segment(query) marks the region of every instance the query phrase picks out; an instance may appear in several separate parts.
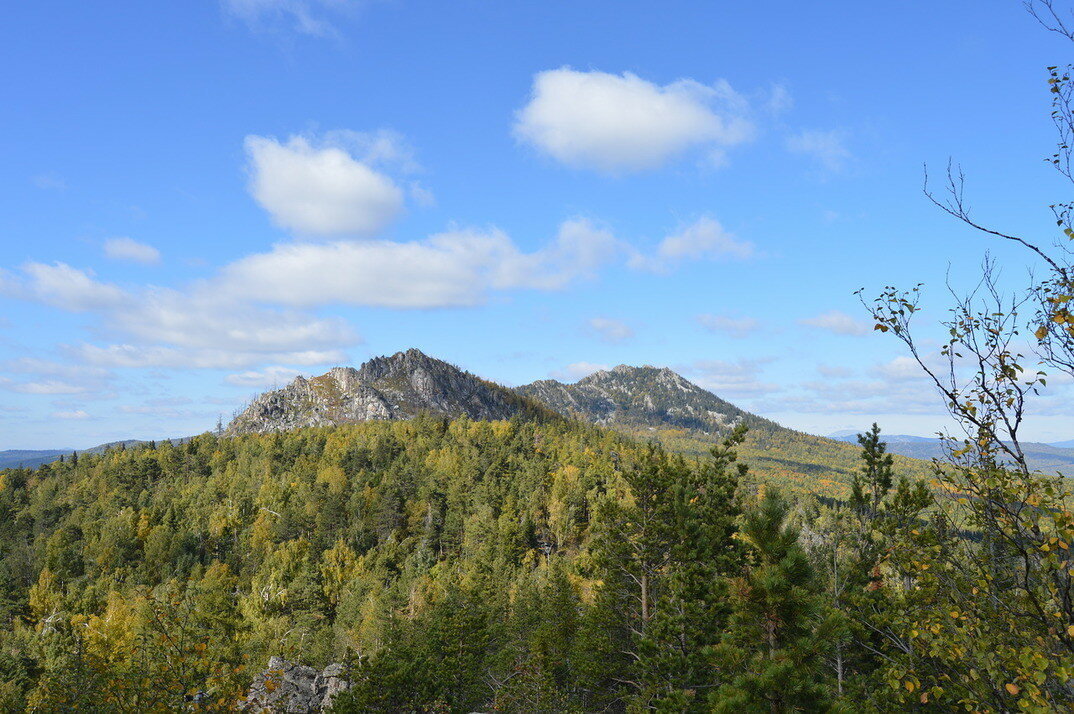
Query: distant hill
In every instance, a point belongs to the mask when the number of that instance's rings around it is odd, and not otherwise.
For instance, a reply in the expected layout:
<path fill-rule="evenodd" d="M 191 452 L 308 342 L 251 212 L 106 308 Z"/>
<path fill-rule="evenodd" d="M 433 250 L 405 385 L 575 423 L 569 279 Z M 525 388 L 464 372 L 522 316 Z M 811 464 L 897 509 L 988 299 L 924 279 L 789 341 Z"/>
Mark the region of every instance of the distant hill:
<path fill-rule="evenodd" d="M 60 456 L 71 453 L 71 450 L 6 450 L 0 452 L 0 469 L 9 468 L 33 468 L 57 460 Z"/>
<path fill-rule="evenodd" d="M 684 378 L 670 369 L 648 366 L 638 367 L 620 365 L 612 369 L 598 371 L 570 385 L 554 380 L 542 380 L 517 388 L 518 393 L 536 399 L 559 413 L 613 428 L 674 428 L 689 429 L 708 434 L 724 434 L 740 422 L 752 427 L 781 428 L 775 423 L 744 411 Z"/>
<path fill-rule="evenodd" d="M 303 427 L 336 425 L 369 421 L 408 419 L 423 413 L 455 418 L 464 416 L 477 420 L 505 420 L 516 416 L 529 417 L 553 416 L 543 406 L 502 386 L 463 371 L 451 364 L 428 356 L 415 348 L 389 356 L 371 359 L 357 368 L 337 367 L 322 375 L 308 379 L 299 377 L 285 387 L 261 395 L 231 422 L 224 433 L 231 435 L 282 431 Z"/>
<path fill-rule="evenodd" d="M 852 436 L 831 439 L 798 432 L 744 410 L 693 383 L 666 367 L 622 365 L 595 373 L 572 384 L 543 379 L 512 390 L 413 349 L 370 360 L 357 368 L 337 367 L 318 377 L 296 379 L 286 386 L 260 395 L 230 423 L 224 433 L 229 436 L 375 421 L 407 420 L 423 413 L 450 418 L 466 417 L 475 420 L 572 418 L 614 430 L 640 440 L 657 440 L 670 450 L 701 458 L 737 424 L 745 424 L 750 431 L 738 453 L 757 477 L 800 491 L 842 497 L 849 493 L 849 480 L 860 467 L 859 450 Z M 71 452 L 55 450 L 46 452 L 14 452 L 12 465 L 37 465 Z M 930 463 L 897 455 L 897 469 L 916 478 L 931 478 Z M 87 451 L 102 451 L 128 441 L 106 444 Z M 895 455 L 905 453 L 893 447 Z"/>
<path fill-rule="evenodd" d="M 1021 445 L 1029 467 L 1048 474 L 1060 473 L 1066 476 L 1074 475 L 1074 448 L 1065 448 L 1060 445 L 1030 442 L 1022 442 Z M 941 441 L 936 437 L 925 437 L 909 435 L 884 435 L 883 439 L 888 445 L 889 452 L 917 459 L 926 460 L 942 458 L 946 455 Z M 856 435 L 852 434 L 840 435 L 831 437 L 837 440 L 857 444 Z"/>
<path fill-rule="evenodd" d="M 75 453 L 82 454 L 97 454 L 105 452 L 109 449 L 122 446 L 127 447 L 148 442 L 138 440 L 125 440 L 107 443 L 81 450 L 65 449 L 55 450 L 12 450 L 0 451 L 0 469 L 11 468 L 35 468 L 46 463 L 57 461 L 62 456 L 68 456 Z M 170 439 L 174 443 L 187 442 L 189 436 L 182 439 Z"/>
<path fill-rule="evenodd" d="M 613 369 L 599 371 L 572 384 L 551 380 L 542 380 L 517 388 L 518 393 L 539 400 L 557 412 L 614 429 L 640 439 L 656 439 L 669 449 L 694 456 L 702 457 L 737 424 L 744 423 L 749 429 L 745 443 L 739 449 L 740 457 L 757 476 L 801 492 L 813 492 L 839 497 L 847 496 L 852 475 L 860 469 L 860 451 L 855 444 L 799 432 L 739 408 L 666 368 L 619 365 Z M 931 463 L 898 456 L 896 466 L 900 473 L 919 478 L 932 478 Z"/>

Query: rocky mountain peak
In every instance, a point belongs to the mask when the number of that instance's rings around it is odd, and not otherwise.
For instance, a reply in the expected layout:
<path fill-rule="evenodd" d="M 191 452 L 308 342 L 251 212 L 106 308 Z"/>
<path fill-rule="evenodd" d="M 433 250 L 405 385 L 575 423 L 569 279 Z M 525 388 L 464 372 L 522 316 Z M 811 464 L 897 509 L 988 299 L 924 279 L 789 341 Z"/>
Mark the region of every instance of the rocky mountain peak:
<path fill-rule="evenodd" d="M 486 420 L 508 419 L 517 415 L 537 416 L 547 414 L 540 406 L 506 388 L 479 378 L 448 363 L 428 356 L 415 348 L 389 356 L 373 358 L 358 367 L 336 367 L 321 375 L 307 379 L 299 377 L 285 387 L 262 394 L 234 419 L 227 429 L 228 434 L 268 432 L 304 427 L 389 419 L 409 419 L 421 413 Z"/>
<path fill-rule="evenodd" d="M 710 434 L 723 433 L 740 422 L 760 425 L 763 420 L 738 408 L 686 379 L 668 367 L 619 365 L 609 370 L 600 370 L 570 385 L 553 380 L 541 380 L 519 388 L 518 392 L 543 402 L 555 411 L 600 424 L 625 428 L 629 430 L 673 427 L 697 430 Z"/>

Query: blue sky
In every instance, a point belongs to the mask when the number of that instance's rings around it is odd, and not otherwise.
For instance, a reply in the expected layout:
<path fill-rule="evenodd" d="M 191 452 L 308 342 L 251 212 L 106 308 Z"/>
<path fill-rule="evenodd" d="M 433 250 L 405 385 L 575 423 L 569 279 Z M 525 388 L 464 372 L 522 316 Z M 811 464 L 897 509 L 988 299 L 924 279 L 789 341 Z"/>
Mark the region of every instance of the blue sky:
<path fill-rule="evenodd" d="M 922 165 L 941 171 L 951 156 L 963 164 L 976 216 L 991 224 L 1051 240 L 1050 204 L 1064 199 L 1063 186 L 1043 160 L 1053 145 L 1045 67 L 1068 61 L 1069 45 L 1039 28 L 1016 1 L 908 2 L 885 6 L 856 2 L 531 2 L 380 0 L 233 0 L 162 4 L 43 2 L 13 6 L 1 28 L 0 161 L 0 448 L 87 447 L 107 440 L 185 435 L 212 427 L 255 394 L 292 378 L 413 346 L 507 385 L 553 376 L 569 380 L 616 363 L 667 365 L 747 409 L 817 434 L 879 422 L 890 433 L 930 433 L 944 424 L 940 405 L 893 340 L 872 332 L 853 290 L 926 284 L 924 324 L 943 317 L 946 271 L 957 286 L 970 284 L 987 249 L 1001 262 L 1010 285 L 1022 284 L 1029 264 L 1025 253 L 988 241 L 936 211 L 921 195 Z M 1047 441 L 1074 437 L 1067 386 L 1045 397 L 1027 436 Z"/>

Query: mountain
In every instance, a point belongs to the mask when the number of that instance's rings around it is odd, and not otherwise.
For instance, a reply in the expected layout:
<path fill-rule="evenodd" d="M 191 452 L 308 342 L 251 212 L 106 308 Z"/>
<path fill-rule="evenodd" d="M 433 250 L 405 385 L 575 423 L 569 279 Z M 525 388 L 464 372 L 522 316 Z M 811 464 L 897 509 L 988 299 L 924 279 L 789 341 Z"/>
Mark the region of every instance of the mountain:
<path fill-rule="evenodd" d="M 125 440 L 107 443 L 82 450 L 65 449 L 57 450 L 12 450 L 0 451 L 0 469 L 11 468 L 34 468 L 47 463 L 51 463 L 63 457 L 73 453 L 86 454 L 95 454 L 102 453 L 111 448 L 122 446 L 127 447 L 146 442 L 135 440 Z M 171 440 L 175 442 L 180 440 Z"/>
<path fill-rule="evenodd" d="M 608 427 L 638 439 L 656 439 L 668 449 L 701 458 L 737 424 L 744 423 L 748 428 L 746 439 L 738 449 L 739 457 L 758 478 L 798 491 L 845 498 L 853 474 L 860 470 L 860 449 L 854 444 L 799 432 L 739 408 L 666 368 L 619 365 L 613 369 L 599 371 L 572 384 L 551 380 L 542 380 L 517 388 L 518 393 L 539 400 L 558 413 Z M 896 467 L 900 473 L 919 478 L 930 478 L 930 463 L 896 455 Z"/>
<path fill-rule="evenodd" d="M 477 420 L 503 420 L 515 417 L 546 417 L 552 415 L 541 405 L 502 386 L 482 379 L 445 362 L 428 356 L 415 348 L 389 356 L 371 359 L 357 368 L 337 367 L 322 375 L 308 379 L 299 377 L 283 388 L 265 393 L 256 399 L 230 423 L 225 432 L 229 435 L 283 431 L 302 427 L 334 425 L 368 421 L 409 419 L 423 412 L 453 418 L 465 416 Z"/>
<path fill-rule="evenodd" d="M 1028 442 L 1022 442 L 1021 446 L 1028 466 L 1044 473 L 1053 474 L 1057 472 L 1067 476 L 1074 475 L 1074 448 L 1063 448 L 1055 444 Z M 882 435 L 882 439 L 888 444 L 888 452 L 916 459 L 927 460 L 944 457 L 947 453 L 938 437 L 925 437 L 909 435 Z M 856 435 L 849 434 L 831 437 L 837 440 L 857 444 Z"/>
<path fill-rule="evenodd" d="M 1074 448 L 1074 439 L 1058 442 L 1053 442 L 1048 445 L 1059 448 Z"/>
<path fill-rule="evenodd" d="M 338 367 L 316 378 L 297 378 L 287 386 L 259 396 L 227 426 L 226 435 L 285 431 L 310 426 L 328 426 L 361 422 L 409 419 L 421 413 L 485 420 L 563 416 L 602 426 L 641 440 L 657 439 L 669 450 L 701 458 L 738 423 L 750 428 L 738 454 L 756 476 L 799 492 L 815 492 L 831 496 L 845 496 L 852 475 L 861 468 L 858 445 L 797 432 L 739 408 L 664 367 L 622 365 L 597 372 L 573 384 L 545 379 L 511 390 L 412 349 L 390 356 L 371 359 L 358 368 Z M 922 478 L 929 476 L 929 464 L 897 456 L 897 466 L 902 473 Z"/>
<path fill-rule="evenodd" d="M 33 468 L 54 461 L 63 455 L 71 453 L 71 450 L 6 450 L 0 452 L 0 469 L 11 468 Z"/>
<path fill-rule="evenodd" d="M 515 389 L 520 394 L 538 400 L 558 413 L 605 426 L 629 430 L 652 428 L 675 428 L 695 430 L 707 434 L 723 434 L 738 423 L 745 423 L 752 428 L 762 426 L 779 428 L 776 424 L 744 411 L 684 378 L 670 369 L 650 366 L 635 367 L 620 365 L 612 369 L 598 371 L 570 385 L 554 380 L 541 380 Z"/>

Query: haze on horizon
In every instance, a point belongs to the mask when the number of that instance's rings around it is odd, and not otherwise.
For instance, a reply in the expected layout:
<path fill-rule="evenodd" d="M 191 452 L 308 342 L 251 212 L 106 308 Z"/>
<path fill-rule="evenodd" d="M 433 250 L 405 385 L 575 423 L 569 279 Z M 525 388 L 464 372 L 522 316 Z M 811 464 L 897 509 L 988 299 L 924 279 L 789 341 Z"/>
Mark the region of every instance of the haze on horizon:
<path fill-rule="evenodd" d="M 853 291 L 926 283 L 922 327 L 942 318 L 949 301 L 945 282 L 971 287 L 987 250 L 1004 266 L 1003 284 L 1022 287 L 1029 267 L 1024 252 L 983 238 L 933 208 L 921 194 L 922 164 L 941 174 L 951 156 L 967 171 L 969 199 L 983 222 L 1048 235 L 1060 185 L 1046 158 L 1054 141 L 1043 83 L 1064 42 L 1041 31 L 1017 3 L 905 3 L 897 11 L 855 3 L 734 5 L 588 2 L 565 6 L 403 1 L 226 0 L 166 6 L 42 2 L 12 7 L 0 34 L 5 89 L 0 271 L 0 449 L 83 447 L 117 439 L 178 436 L 205 431 L 257 393 L 295 377 L 413 347 L 510 387 L 550 376 L 568 382 L 617 363 L 665 365 L 743 409 L 819 435 L 879 422 L 886 432 L 928 435 L 947 424 L 940 401 L 894 339 L 875 333 Z M 1039 442 L 1073 439 L 1071 385 L 1053 382 L 1037 402 L 1023 436 Z"/>

